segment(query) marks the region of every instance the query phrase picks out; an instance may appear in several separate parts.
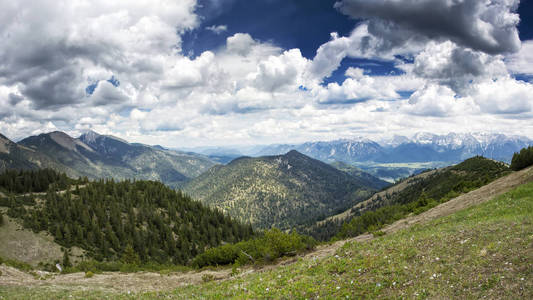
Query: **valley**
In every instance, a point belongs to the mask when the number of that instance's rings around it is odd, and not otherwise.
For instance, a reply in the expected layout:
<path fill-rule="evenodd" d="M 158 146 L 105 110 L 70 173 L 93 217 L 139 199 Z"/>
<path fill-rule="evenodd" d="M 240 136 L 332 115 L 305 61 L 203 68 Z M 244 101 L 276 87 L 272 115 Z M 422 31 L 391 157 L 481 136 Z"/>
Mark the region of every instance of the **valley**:
<path fill-rule="evenodd" d="M 144 297 L 151 298 L 157 293 L 178 298 L 273 297 L 343 295 L 380 295 L 384 292 L 402 295 L 427 284 L 400 272 L 398 281 L 403 281 L 403 288 L 393 289 L 386 281 L 379 290 L 363 283 L 359 289 L 341 282 L 346 275 L 362 282 L 375 282 L 380 271 L 354 273 L 347 267 L 355 263 L 357 268 L 382 267 L 374 254 L 382 251 L 402 262 L 406 253 L 420 252 L 405 245 L 404 236 L 420 235 L 432 239 L 435 234 L 446 236 L 450 224 L 444 220 L 489 202 L 519 199 L 522 211 L 513 215 L 521 220 L 529 214 L 529 191 L 533 176 L 533 168 L 520 169 L 533 163 L 531 146 L 513 155 L 511 168 L 504 163 L 478 156 L 473 157 L 451 166 L 429 169 L 390 184 L 356 166 L 337 161 L 328 164 L 293 150 L 281 155 L 237 158 L 225 165 L 215 164 L 204 172 L 181 183 L 183 191 L 169 188 L 172 184 L 149 180 L 112 178 L 108 179 L 71 178 L 59 170 L 30 167 L 23 171 L 9 170 L 0 175 L 0 263 L 0 285 L 7 289 L 1 296 L 45 298 L 50 294 L 58 298 Z M 6 142 L 7 155 L 28 149 L 53 161 L 62 166 L 79 167 L 87 147 L 100 154 L 98 159 L 110 165 L 126 156 L 137 146 L 111 137 L 89 134 L 74 140 L 60 132 L 27 139 L 19 144 Z M 381 166 L 396 168 L 428 166 L 420 163 L 386 163 Z M 317 290 L 307 285 L 312 281 L 324 282 L 333 278 L 339 288 L 322 283 L 323 289 Z M 383 247 L 390 240 L 399 243 L 400 254 Z M 456 295 L 474 295 L 479 292 L 476 287 L 466 285 L 466 290 Z M 479 221 L 507 222 L 496 214 Z M 246 289 L 235 290 L 227 285 L 250 282 Z M 479 230 L 471 226 L 470 218 L 453 225 Z M 263 291 L 262 277 L 277 289 Z M 419 269 L 428 267 L 422 256 L 415 263 Z M 214 291 L 209 288 L 214 282 L 224 285 L 225 289 Z M 298 285 L 288 290 L 278 284 L 287 281 Z M 480 243 L 499 237 L 489 231 Z M 515 252 L 523 263 L 528 252 Z M 525 226 L 515 234 L 520 236 L 530 223 L 520 223 Z M 427 296 L 443 294 L 429 288 Z M 449 261 L 455 260 L 454 249 L 450 249 Z M 432 240 L 427 251 L 441 242 Z M 287 271 L 296 276 L 297 280 L 287 278 Z M 519 276 L 529 276 L 521 269 L 517 269 Z M 427 272 L 445 272 L 434 265 L 435 269 Z M 522 295 L 512 288 L 509 295 Z M 155 145 L 153 151 L 168 151 Z M 461 268 L 479 268 L 461 263 Z M 491 283 L 487 291 L 496 294 Z M 63 268 L 58 274 L 55 264 Z"/>
<path fill-rule="evenodd" d="M 164 273 L 137 273 L 129 274 L 107 273 L 98 274 L 91 278 L 85 278 L 83 273 L 64 275 L 47 275 L 42 272 L 43 280 L 6 266 L 1 266 L 0 284 L 4 286 L 0 296 L 30 297 L 34 299 L 57 298 L 147 298 L 158 297 L 177 298 L 262 297 L 363 296 L 388 297 L 392 296 L 427 297 L 443 296 L 452 297 L 474 297 L 486 294 L 496 298 L 527 298 L 532 295 L 531 275 L 527 270 L 531 268 L 530 235 L 533 224 L 530 217 L 533 212 L 533 167 L 506 176 L 478 189 L 439 205 L 419 215 L 407 218 L 383 228 L 384 236 L 377 237 L 367 234 L 350 239 L 323 246 L 296 259 L 281 260 L 276 266 L 260 268 L 243 267 L 236 276 L 228 269 Z M 212 282 L 206 282 L 201 278 L 211 278 Z M 488 273 L 483 271 L 490 266 L 492 271 Z M 451 263 L 455 268 L 446 267 Z"/>

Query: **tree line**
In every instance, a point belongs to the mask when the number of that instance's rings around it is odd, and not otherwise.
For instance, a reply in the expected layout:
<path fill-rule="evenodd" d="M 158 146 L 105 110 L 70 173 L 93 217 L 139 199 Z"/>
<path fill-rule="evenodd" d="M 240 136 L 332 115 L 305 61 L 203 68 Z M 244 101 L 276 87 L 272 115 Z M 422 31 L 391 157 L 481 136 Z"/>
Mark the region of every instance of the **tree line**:
<path fill-rule="evenodd" d="M 529 147 L 521 149 L 519 153 L 514 153 L 513 158 L 512 156 L 511 166 L 510 166 L 512 170 L 517 171 L 533 165 L 533 146 L 529 146 Z"/>
<path fill-rule="evenodd" d="M 59 173 L 51 169 L 40 169 L 38 170 L 8 170 L 1 174 L 0 175 L 0 189 L 2 189 L 8 193 L 14 193 L 18 194 L 25 193 L 33 193 L 46 192 L 53 184 L 55 189 L 65 189 L 74 181 L 69 178 L 63 173 Z"/>

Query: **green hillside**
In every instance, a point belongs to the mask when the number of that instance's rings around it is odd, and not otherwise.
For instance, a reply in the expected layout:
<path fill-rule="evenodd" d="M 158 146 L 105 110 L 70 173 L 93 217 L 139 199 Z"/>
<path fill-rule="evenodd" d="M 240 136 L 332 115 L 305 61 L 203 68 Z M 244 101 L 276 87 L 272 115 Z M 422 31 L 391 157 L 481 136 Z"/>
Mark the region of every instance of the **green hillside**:
<path fill-rule="evenodd" d="M 115 261 L 123 259 L 125 255 L 132 257 L 139 263 L 155 262 L 162 263 L 186 264 L 189 260 L 209 247 L 214 247 L 227 242 L 237 242 L 251 237 L 253 233 L 250 226 L 243 225 L 215 210 L 207 208 L 186 196 L 167 187 L 161 183 L 149 181 L 126 181 L 101 180 L 93 182 L 74 182 L 64 190 L 59 192 L 49 188 L 48 192 L 35 195 L 0 197 L 0 207 L 6 207 L 8 217 L 19 220 L 21 224 L 37 233 L 43 231 L 53 235 L 55 242 L 66 248 L 76 246 L 85 250 L 90 258 L 100 261 Z M 17 178 L 30 178 L 28 182 L 38 182 L 41 177 L 41 172 L 11 172 L 0 176 L 2 180 L 11 175 L 14 180 L 3 180 L 5 190 Z M 64 176 L 57 175 L 50 180 L 56 179 L 55 185 L 64 184 Z M 31 181 L 32 176 L 37 179 Z"/>
<path fill-rule="evenodd" d="M 177 298 L 231 298 L 244 299 L 267 298 L 278 299 L 323 298 L 327 299 L 356 298 L 391 298 L 478 299 L 482 298 L 499 299 L 531 299 L 533 295 L 532 259 L 531 244 L 533 240 L 533 183 L 529 183 L 488 202 L 420 226 L 363 243 L 352 242 L 337 250 L 335 255 L 322 260 L 303 259 L 293 265 L 224 282 L 210 283 L 169 292 L 168 295 Z M 147 300 L 155 294 L 145 294 Z"/>
<path fill-rule="evenodd" d="M 258 228 L 269 228 L 273 226 L 281 228 L 288 228 L 300 224 L 312 222 L 343 210 L 368 197 L 376 190 L 368 185 L 368 180 L 352 176 L 318 160 L 312 159 L 296 151 L 291 151 L 285 155 L 254 158 L 243 157 L 235 160 L 225 166 L 215 166 L 186 185 L 184 191 L 204 203 L 220 209 L 243 222 L 249 222 Z"/>
<path fill-rule="evenodd" d="M 509 168 L 503 163 L 476 156 L 457 165 L 422 174 L 409 179 L 409 184 L 405 185 L 401 182 L 396 186 L 404 185 L 400 188 L 392 187 L 385 191 L 377 194 L 368 200 L 359 203 L 343 214 L 341 218 L 331 218 L 326 221 L 305 229 L 304 232 L 320 240 L 327 240 L 336 235 L 339 239 L 358 235 L 367 231 L 378 230 L 381 226 L 402 218 L 411 213 L 419 213 L 457 196 L 480 187 L 510 172 Z"/>

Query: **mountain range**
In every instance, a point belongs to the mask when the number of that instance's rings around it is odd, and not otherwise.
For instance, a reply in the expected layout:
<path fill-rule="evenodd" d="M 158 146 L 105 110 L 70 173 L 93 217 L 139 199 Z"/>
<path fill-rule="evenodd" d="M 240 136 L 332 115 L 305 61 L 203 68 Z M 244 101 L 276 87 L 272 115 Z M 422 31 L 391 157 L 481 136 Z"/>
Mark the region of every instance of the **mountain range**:
<path fill-rule="evenodd" d="M 318 220 L 327 215 L 340 211 L 365 199 L 370 195 L 388 184 L 368 174 L 351 175 L 332 166 L 293 150 L 283 155 L 259 157 L 260 158 L 242 157 L 234 160 L 227 165 L 217 165 L 185 185 L 184 191 L 204 203 L 220 209 L 231 216 L 243 222 L 249 222 L 254 226 L 260 228 L 268 228 L 272 226 L 285 229 L 293 226 Z"/>
<path fill-rule="evenodd" d="M 215 164 L 212 160 L 202 155 L 171 150 L 158 146 L 151 146 L 128 142 L 112 136 L 102 135 L 92 131 L 86 132 L 76 139 L 64 133 L 57 131 L 29 137 L 15 143 L 0 135 L 0 170 L 17 168 L 22 169 L 50 168 L 61 171 L 72 177 L 85 176 L 89 178 L 108 178 L 123 179 L 128 178 L 137 179 L 158 180 L 172 187 L 178 187 L 190 179 L 199 175 Z"/>
<path fill-rule="evenodd" d="M 428 133 L 417 133 L 411 138 L 403 136 L 394 136 L 393 138 L 377 142 L 365 138 L 345 139 L 330 141 L 309 142 L 301 144 L 288 144 L 265 146 L 256 155 L 277 155 L 293 149 L 317 159 L 328 162 L 340 161 L 350 164 L 365 162 L 386 163 L 404 163 L 445 162 L 456 163 L 473 156 L 479 155 L 509 163 L 513 154 L 523 148 L 533 144 L 533 140 L 523 136 L 508 136 L 500 134 L 467 133 L 463 134 L 455 133 L 450 133 L 446 135 L 439 135 Z"/>

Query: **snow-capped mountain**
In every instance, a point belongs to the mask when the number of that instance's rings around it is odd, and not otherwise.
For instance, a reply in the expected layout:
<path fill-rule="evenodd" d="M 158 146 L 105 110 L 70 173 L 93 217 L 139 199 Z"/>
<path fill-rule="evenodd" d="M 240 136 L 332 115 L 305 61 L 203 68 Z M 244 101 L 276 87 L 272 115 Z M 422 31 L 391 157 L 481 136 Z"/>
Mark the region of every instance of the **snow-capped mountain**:
<path fill-rule="evenodd" d="M 508 136 L 501 134 L 473 133 L 451 133 L 444 135 L 439 135 L 425 132 L 421 132 L 409 137 L 396 135 L 391 138 L 382 140 L 378 142 L 363 138 L 355 139 L 345 139 L 330 141 L 310 142 L 293 145 L 272 145 L 263 148 L 257 155 L 280 155 L 291 150 L 295 150 L 317 159 L 328 162 L 339 161 L 349 163 L 368 162 L 391 163 L 428 162 L 437 161 L 455 163 L 476 155 L 480 155 L 501 161 L 510 162 L 513 154 L 523 148 L 533 144 L 533 140 L 523 136 Z"/>
<path fill-rule="evenodd" d="M 480 155 L 498 160 L 509 162 L 513 154 L 523 148 L 533 144 L 532 140 L 524 136 L 507 136 L 503 134 L 473 133 L 450 133 L 446 135 L 439 135 L 428 133 L 418 133 L 402 144 L 413 144 L 422 147 L 427 147 L 441 154 L 440 156 L 445 159 L 442 161 L 456 161 L 465 159 L 476 155 Z M 385 145 L 385 147 L 395 149 L 401 145 Z"/>

